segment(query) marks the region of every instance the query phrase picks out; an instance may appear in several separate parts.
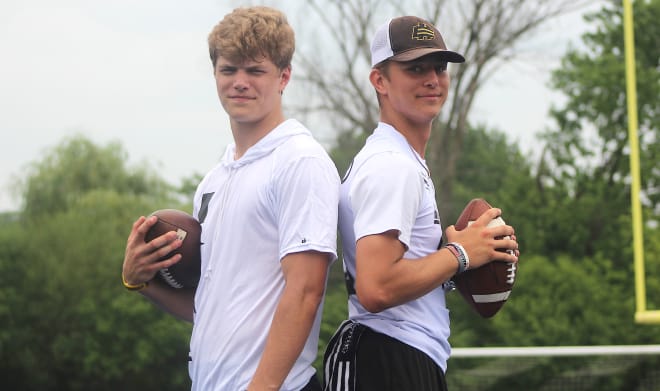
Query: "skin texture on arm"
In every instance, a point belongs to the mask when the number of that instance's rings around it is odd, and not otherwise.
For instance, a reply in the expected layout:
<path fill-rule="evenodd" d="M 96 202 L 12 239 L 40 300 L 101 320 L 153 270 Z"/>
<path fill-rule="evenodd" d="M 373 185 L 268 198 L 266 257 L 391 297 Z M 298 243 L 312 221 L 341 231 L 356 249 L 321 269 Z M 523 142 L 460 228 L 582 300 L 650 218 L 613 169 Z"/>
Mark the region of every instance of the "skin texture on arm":
<path fill-rule="evenodd" d="M 379 312 L 391 307 L 413 300 L 426 294 L 451 278 L 456 272 L 458 268 L 457 260 L 449 250 L 442 249 L 419 259 L 404 259 L 405 246 L 400 242 L 396 231 L 389 231 L 381 234 L 364 236 L 358 240 L 356 246 L 356 292 L 361 303 L 369 312 Z M 496 259 L 512 262 L 516 262 L 518 257 L 496 250 L 500 249 L 517 249 L 517 242 L 513 239 L 495 239 L 499 236 L 514 235 L 512 226 L 486 227 L 487 223 L 501 213 L 499 209 L 493 208 L 483 214 L 474 224 L 462 231 L 456 231 L 453 226 L 449 227 L 446 233 L 449 240 L 461 243 L 470 257 L 470 268 L 476 268 Z"/>
<path fill-rule="evenodd" d="M 329 263 L 328 254 L 317 252 L 308 251 L 286 255 L 281 262 L 286 284 L 275 313 L 273 319 L 264 351 L 254 376 L 247 390 L 278 390 L 302 351 L 311 329 L 319 306 L 323 298 L 328 267 Z"/>
<path fill-rule="evenodd" d="M 180 260 L 181 256 L 177 254 L 165 260 L 158 262 L 160 258 L 181 246 L 182 241 L 177 238 L 176 232 L 172 231 L 162 235 L 145 244 L 145 236 L 148 231 L 157 221 L 157 217 L 153 216 L 147 218 L 143 216 L 135 220 L 128 238 L 122 270 L 123 279 L 130 285 L 138 285 L 149 281 L 148 286 L 138 291 L 161 309 L 180 319 L 193 322 L 194 289 L 177 289 L 171 288 L 160 282 L 153 279 L 158 270 L 172 265 Z"/>
<path fill-rule="evenodd" d="M 195 289 L 185 288 L 178 289 L 172 288 L 157 280 L 152 280 L 147 287 L 138 291 L 158 307 L 179 319 L 192 323 L 193 321 L 193 313 Z"/>

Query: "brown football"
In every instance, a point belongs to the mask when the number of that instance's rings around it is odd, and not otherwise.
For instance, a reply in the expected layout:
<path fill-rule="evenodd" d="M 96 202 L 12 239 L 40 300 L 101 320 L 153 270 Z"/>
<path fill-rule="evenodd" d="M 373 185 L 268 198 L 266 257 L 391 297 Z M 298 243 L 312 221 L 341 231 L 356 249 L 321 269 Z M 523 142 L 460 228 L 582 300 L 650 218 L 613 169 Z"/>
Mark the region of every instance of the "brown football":
<path fill-rule="evenodd" d="M 517 270 L 517 264 L 501 261 L 493 261 L 481 267 L 474 269 L 470 269 L 460 274 L 455 275 L 452 279 L 456 288 L 472 308 L 480 315 L 485 318 L 489 318 L 495 315 L 502 307 L 509 297 L 515 281 Z M 470 201 L 460 215 L 455 225 L 456 230 L 463 230 L 491 207 L 484 199 L 477 198 Z M 488 226 L 505 225 L 504 219 L 498 217 L 490 222 Z"/>
<path fill-rule="evenodd" d="M 150 229 L 145 236 L 145 241 L 148 242 L 159 236 L 171 231 L 176 231 L 179 238 L 183 240 L 182 246 L 163 257 L 159 261 L 169 258 L 176 254 L 181 254 L 182 258 L 178 262 L 167 268 L 163 268 L 156 274 L 156 278 L 159 278 L 173 288 L 187 288 L 196 287 L 199 281 L 201 266 L 201 227 L 198 221 L 192 216 L 182 211 L 173 209 L 164 209 L 155 211 L 151 215 L 157 216 L 158 220 Z"/>

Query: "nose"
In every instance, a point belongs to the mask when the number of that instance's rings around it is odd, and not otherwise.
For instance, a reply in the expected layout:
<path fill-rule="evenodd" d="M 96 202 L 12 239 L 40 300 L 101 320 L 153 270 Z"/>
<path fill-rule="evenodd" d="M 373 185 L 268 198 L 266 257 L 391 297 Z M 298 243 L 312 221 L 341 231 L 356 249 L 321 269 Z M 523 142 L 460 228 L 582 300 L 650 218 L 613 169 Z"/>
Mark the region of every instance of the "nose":
<path fill-rule="evenodd" d="M 242 92 L 248 89 L 249 85 L 246 75 L 241 72 L 237 72 L 233 83 L 233 88 L 238 91 Z"/>
<path fill-rule="evenodd" d="M 246 91 L 248 89 L 248 85 L 245 83 L 240 81 L 236 81 L 235 83 L 234 81 L 233 88 L 236 90 L 242 92 Z"/>
<path fill-rule="evenodd" d="M 425 87 L 432 88 L 436 88 L 438 85 L 437 80 L 427 80 L 425 84 Z"/>
<path fill-rule="evenodd" d="M 439 75 L 435 71 L 431 71 L 427 73 L 427 76 L 424 84 L 425 86 L 430 88 L 434 88 L 438 87 L 439 83 Z"/>

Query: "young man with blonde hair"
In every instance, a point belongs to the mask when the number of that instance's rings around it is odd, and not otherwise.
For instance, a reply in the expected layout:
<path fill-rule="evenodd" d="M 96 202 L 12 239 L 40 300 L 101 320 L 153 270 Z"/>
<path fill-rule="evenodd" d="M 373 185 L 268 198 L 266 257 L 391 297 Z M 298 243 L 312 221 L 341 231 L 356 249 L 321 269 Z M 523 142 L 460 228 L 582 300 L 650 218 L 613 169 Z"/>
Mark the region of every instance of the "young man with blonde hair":
<path fill-rule="evenodd" d="M 501 213 L 498 209 L 490 209 L 470 227 L 457 232 L 452 225 L 444 231 L 448 241 L 461 252 L 458 256 L 445 247 L 438 249 L 443 233 L 436 203 L 434 186 L 424 156 L 434 120 L 447 99 L 450 84 L 447 62 L 464 62 L 463 56 L 447 49 L 439 31 L 429 22 L 413 15 L 393 19 L 379 28 L 371 44 L 372 66 L 369 78 L 377 94 L 380 110 L 380 122 L 352 163 L 343 180 L 340 191 L 339 228 L 343 246 L 344 265 L 349 293 L 349 320 L 343 323 L 329 344 L 324 358 L 326 390 L 394 391 L 409 390 L 440 391 L 447 390 L 444 374 L 450 353 L 449 336 L 449 314 L 445 304 L 445 284 L 453 275 L 466 269 L 467 264 L 461 261 L 469 259 L 469 268 L 475 268 L 493 260 L 517 261 L 517 241 L 497 238 L 515 233 L 510 225 L 487 229 L 486 224 Z M 515 255 L 497 251 L 499 249 L 516 250 Z"/>
<path fill-rule="evenodd" d="M 152 280 L 157 270 L 178 261 L 178 255 L 160 263 L 154 260 L 181 245 L 172 232 L 144 244 L 144 235 L 156 220 L 142 217 L 135 222 L 128 240 L 123 270 L 124 284 L 131 288 L 149 282 L 140 292 L 165 310 L 194 323 L 190 346 L 189 370 L 193 390 L 207 391 L 278 390 L 292 391 L 321 389 L 312 364 L 316 357 L 320 320 L 328 266 L 336 257 L 336 233 L 339 178 L 334 165 L 324 150 L 301 123 L 283 116 L 282 94 L 291 78 L 291 62 L 294 51 L 294 33 L 282 12 L 266 7 L 237 8 L 216 25 L 209 37 L 209 48 L 219 100 L 229 117 L 234 143 L 228 146 L 220 163 L 207 174 L 198 186 L 194 199 L 193 212 L 202 225 L 202 263 L 200 283 L 195 291 L 174 291 Z"/>

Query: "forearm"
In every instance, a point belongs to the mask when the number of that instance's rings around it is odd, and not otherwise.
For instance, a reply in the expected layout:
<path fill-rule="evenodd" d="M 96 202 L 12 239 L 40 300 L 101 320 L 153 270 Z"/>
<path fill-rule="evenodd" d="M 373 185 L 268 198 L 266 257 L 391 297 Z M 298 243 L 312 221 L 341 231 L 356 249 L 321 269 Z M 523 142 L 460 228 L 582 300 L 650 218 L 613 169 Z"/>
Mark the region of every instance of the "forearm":
<path fill-rule="evenodd" d="M 143 288 L 138 292 L 141 294 L 162 310 L 184 321 L 193 322 L 194 294 L 194 289 L 188 289 L 184 288 L 180 289 L 169 288 L 157 280 L 152 280 L 147 287 Z"/>
<path fill-rule="evenodd" d="M 265 348 L 254 376 L 248 390 L 279 390 L 303 349 L 315 319 L 316 314 L 322 299 L 322 293 L 317 290 L 313 291 L 301 292 L 295 289 L 285 288 L 284 292 L 278 305 L 271 326 Z"/>
<path fill-rule="evenodd" d="M 453 277 L 458 270 L 458 263 L 456 258 L 448 249 L 442 249 L 419 259 L 402 259 L 395 264 L 388 275 L 381 282 L 386 290 L 392 291 L 394 296 L 392 306 L 404 303 L 422 296 L 432 291 Z"/>
<path fill-rule="evenodd" d="M 449 280 L 458 271 L 458 262 L 452 253 L 447 249 L 443 249 L 419 259 L 408 259 L 402 258 L 390 261 L 389 267 L 377 270 L 368 266 L 369 262 L 364 262 L 368 265 L 357 271 L 356 290 L 360 301 L 366 309 L 372 312 L 378 312 L 411 301 L 427 294 Z"/>

